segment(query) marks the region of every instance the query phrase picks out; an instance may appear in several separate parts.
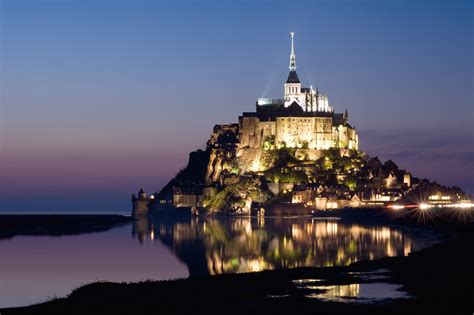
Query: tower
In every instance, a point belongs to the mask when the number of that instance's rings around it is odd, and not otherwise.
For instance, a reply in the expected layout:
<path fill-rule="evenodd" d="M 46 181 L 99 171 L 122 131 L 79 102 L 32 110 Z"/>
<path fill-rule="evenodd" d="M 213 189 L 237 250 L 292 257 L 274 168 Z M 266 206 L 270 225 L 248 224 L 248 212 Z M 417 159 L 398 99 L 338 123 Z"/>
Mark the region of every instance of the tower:
<path fill-rule="evenodd" d="M 298 76 L 296 72 L 296 58 L 294 46 L 294 32 L 290 32 L 291 40 L 290 62 L 289 67 L 290 71 L 286 82 L 284 86 L 285 103 L 285 107 L 290 105 L 296 101 L 300 105 L 304 104 L 304 100 L 300 99 L 305 96 L 301 94 L 301 84 L 299 80 Z"/>

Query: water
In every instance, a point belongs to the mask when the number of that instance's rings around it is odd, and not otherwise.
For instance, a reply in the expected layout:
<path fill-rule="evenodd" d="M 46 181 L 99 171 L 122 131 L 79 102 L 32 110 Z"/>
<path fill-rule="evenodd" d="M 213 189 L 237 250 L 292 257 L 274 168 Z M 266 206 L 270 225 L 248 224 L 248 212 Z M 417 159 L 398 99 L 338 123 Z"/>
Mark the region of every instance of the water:
<path fill-rule="evenodd" d="M 306 296 L 309 298 L 314 298 L 327 301 L 336 302 L 346 302 L 369 303 L 378 303 L 390 300 L 403 298 L 407 298 L 410 296 L 405 292 L 400 290 L 403 285 L 380 282 L 376 282 L 374 283 L 358 283 L 343 285 L 316 286 L 311 288 L 314 290 L 323 291 L 318 293 L 313 293 Z"/>
<path fill-rule="evenodd" d="M 299 279 L 292 281 L 296 288 L 304 290 L 305 297 L 334 302 L 372 303 L 382 303 L 396 299 L 410 298 L 411 296 L 406 292 L 402 290 L 403 286 L 399 284 L 384 282 L 390 280 L 391 271 L 387 269 L 381 269 L 368 272 L 349 272 L 353 282 L 351 283 L 334 285 L 325 283 L 325 279 Z"/>
<path fill-rule="evenodd" d="M 143 220 L 103 232 L 58 237 L 42 236 L 17 236 L 11 239 L 0 240 L 0 307 L 19 306 L 43 301 L 56 296 L 65 296 L 78 286 L 95 281 L 129 282 L 150 279 L 161 280 L 200 275 L 212 275 L 224 273 L 236 273 L 306 266 L 324 266 L 347 265 L 358 260 L 375 259 L 385 256 L 404 255 L 430 245 L 438 240 L 432 234 L 396 227 L 352 224 L 303 218 L 184 218 L 156 217 L 149 220 Z"/>

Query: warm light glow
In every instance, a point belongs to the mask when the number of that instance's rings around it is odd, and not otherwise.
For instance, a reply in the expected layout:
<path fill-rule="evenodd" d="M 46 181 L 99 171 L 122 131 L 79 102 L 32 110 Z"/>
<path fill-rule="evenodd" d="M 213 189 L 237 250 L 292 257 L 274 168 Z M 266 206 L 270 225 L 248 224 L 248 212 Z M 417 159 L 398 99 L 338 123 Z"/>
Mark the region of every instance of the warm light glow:
<path fill-rule="evenodd" d="M 421 203 L 419 206 L 420 209 L 422 210 L 426 210 L 431 208 L 431 205 L 430 205 L 426 203 Z"/>
<path fill-rule="evenodd" d="M 405 209 L 404 208 L 406 207 L 402 205 L 391 205 L 387 207 L 394 209 L 395 210 Z"/>
<path fill-rule="evenodd" d="M 462 209 L 474 207 L 474 203 L 470 202 L 463 202 L 455 204 L 454 204 L 451 206 L 458 208 L 464 208 Z"/>

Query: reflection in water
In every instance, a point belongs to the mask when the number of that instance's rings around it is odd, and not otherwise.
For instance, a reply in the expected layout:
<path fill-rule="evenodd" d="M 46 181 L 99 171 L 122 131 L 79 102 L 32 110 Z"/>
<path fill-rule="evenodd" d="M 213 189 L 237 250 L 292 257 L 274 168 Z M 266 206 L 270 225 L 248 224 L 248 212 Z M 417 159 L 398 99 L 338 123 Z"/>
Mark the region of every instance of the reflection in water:
<path fill-rule="evenodd" d="M 56 237 L 48 236 L 19 236 L 6 240 L 0 240 L 0 308 L 25 305 L 41 302 L 56 296 L 61 297 L 69 294 L 71 290 L 85 284 L 96 281 L 132 282 L 150 279 L 163 280 L 189 277 L 188 266 L 180 262 L 170 249 L 157 239 L 152 243 L 151 229 L 147 235 L 148 241 L 140 245 L 130 237 L 131 223 L 104 232 Z"/>
<path fill-rule="evenodd" d="M 408 298 L 409 296 L 404 292 L 399 290 L 403 285 L 377 282 L 375 283 L 369 283 L 351 284 L 341 285 L 319 286 L 315 286 L 307 289 L 322 291 L 320 292 L 307 295 L 308 298 L 315 298 L 323 300 L 338 302 L 344 302 L 371 303 L 388 299 Z"/>
<path fill-rule="evenodd" d="M 308 298 L 312 298 L 335 302 L 373 303 L 382 302 L 388 299 L 397 299 L 410 297 L 406 292 L 401 290 L 403 285 L 383 282 L 389 280 L 391 271 L 387 269 L 380 269 L 369 272 L 350 272 L 347 274 L 351 276 L 353 283 L 334 285 L 327 284 L 324 279 L 298 279 L 292 281 L 296 288 L 304 293 L 301 293 Z"/>
<path fill-rule="evenodd" d="M 229 218 L 201 217 L 184 218 L 179 220 L 159 216 L 135 222 L 132 235 L 137 235 L 140 242 L 144 242 L 148 239 L 158 238 L 173 250 L 178 257 L 187 264 L 191 275 L 252 272 L 261 270 L 312 266 L 319 267 L 324 266 L 347 265 L 360 260 L 375 259 L 386 256 L 406 255 L 412 251 L 421 249 L 435 241 L 434 237 L 416 232 L 388 226 L 369 226 L 303 218 L 294 219 L 282 218 L 251 218 L 247 217 Z"/>

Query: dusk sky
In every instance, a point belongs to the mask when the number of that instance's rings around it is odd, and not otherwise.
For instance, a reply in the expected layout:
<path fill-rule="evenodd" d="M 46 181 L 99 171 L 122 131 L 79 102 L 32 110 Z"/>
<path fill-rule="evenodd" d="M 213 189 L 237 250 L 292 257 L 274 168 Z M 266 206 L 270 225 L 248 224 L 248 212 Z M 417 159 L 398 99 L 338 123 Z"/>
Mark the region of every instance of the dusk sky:
<path fill-rule="evenodd" d="M 359 130 L 360 149 L 383 160 L 391 159 L 417 177 L 427 177 L 446 185 L 456 185 L 474 194 L 474 33 L 474 1 L 403 0 L 385 1 L 248 1 L 54 0 L 0 0 L 0 211 L 128 211 L 131 207 L 130 195 L 142 186 L 149 192 L 158 191 L 187 161 L 189 152 L 204 147 L 215 124 L 236 122 L 242 111 L 254 111 L 257 97 L 281 97 L 288 72 L 290 41 L 289 31 L 294 31 L 298 75 L 304 86 L 314 85 L 328 95 L 330 104 L 339 112 L 348 109 L 351 123 Z"/>

